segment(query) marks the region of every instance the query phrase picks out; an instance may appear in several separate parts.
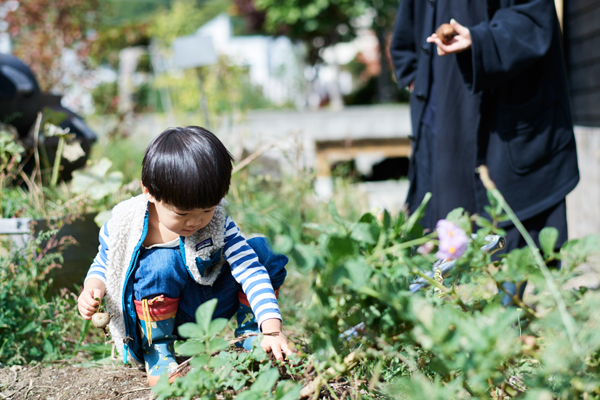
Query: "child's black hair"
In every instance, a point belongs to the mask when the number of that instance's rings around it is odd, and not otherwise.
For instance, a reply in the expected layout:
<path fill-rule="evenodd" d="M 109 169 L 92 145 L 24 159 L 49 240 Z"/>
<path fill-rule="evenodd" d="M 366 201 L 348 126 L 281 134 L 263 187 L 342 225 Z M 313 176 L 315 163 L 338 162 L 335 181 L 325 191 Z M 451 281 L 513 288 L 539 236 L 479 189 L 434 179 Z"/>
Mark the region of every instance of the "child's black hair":
<path fill-rule="evenodd" d="M 142 164 L 142 183 L 156 200 L 161 201 L 182 210 L 189 210 L 201 208 L 209 208 L 217 205 L 228 192 L 231 178 L 233 157 L 218 138 L 206 129 L 196 126 L 169 128 L 152 140 L 145 153 Z"/>

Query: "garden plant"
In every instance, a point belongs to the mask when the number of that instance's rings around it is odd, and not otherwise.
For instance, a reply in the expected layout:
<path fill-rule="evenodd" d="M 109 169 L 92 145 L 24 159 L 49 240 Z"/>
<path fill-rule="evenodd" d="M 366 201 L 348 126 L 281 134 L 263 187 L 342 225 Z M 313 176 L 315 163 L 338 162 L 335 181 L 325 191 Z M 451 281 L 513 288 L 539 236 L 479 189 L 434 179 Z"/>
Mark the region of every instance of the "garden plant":
<path fill-rule="evenodd" d="M 238 398 L 242 399 L 349 398 L 464 398 L 523 399 L 600 398 L 599 369 L 600 318 L 595 311 L 600 295 L 592 288 L 572 288 L 571 279 L 581 274 L 581 265 L 597 267 L 600 240 L 596 235 L 570 240 L 559 249 L 555 248 L 557 231 L 545 228 L 539 235 L 540 250 L 534 245 L 495 257 L 480 250 L 489 234 L 503 235 L 501 224 L 514 216 L 491 181 L 486 181 L 489 191 L 488 219 L 456 209 L 431 232 L 424 232 L 419 223 L 427 201 L 411 217 L 402 212 L 394 216 L 379 210 L 359 215 L 356 197 L 349 197 L 343 182 L 337 182 L 340 194 L 326 208 L 311 195 L 311 175 L 280 179 L 258 175 L 251 165 L 235 175 L 228 207 L 245 231 L 267 235 L 276 250 L 290 256 L 289 278 L 282 289 L 281 307 L 289 335 L 296 344 L 297 354 L 281 364 L 272 360 L 259 348 L 243 353 L 233 347 L 231 327 L 226 320 L 209 320 L 216 304 L 209 302 L 197 309 L 197 323 L 181 326 L 177 351 L 182 358 L 181 375 L 172 385 L 163 380 L 153 390 L 159 398 Z M 47 299 L 45 274 L 62 260 L 51 248 L 68 244 L 52 242 L 52 231 L 30 242 L 29 248 L 17 250 L 4 243 L 9 252 L 0 259 L 0 297 L 4 306 L 0 318 L 0 360 L 4 365 L 41 363 L 78 356 L 71 362 L 88 367 L 99 363 L 82 363 L 82 357 L 91 361 L 100 353 L 104 362 L 123 369 L 107 355 L 104 334 L 76 318 L 72 293 Z M 514 306 L 501 307 L 500 299 L 505 295 L 501 283 L 528 281 L 529 289 L 523 301 L 513 297 Z M 455 266 L 446 277 L 426 275 L 438 258 L 455 258 Z M 409 290 L 410 284 L 423 277 L 429 285 L 414 294 Z M 107 178 L 110 165 L 97 166 L 100 181 Z M 89 353 L 96 346 L 104 352 Z"/>

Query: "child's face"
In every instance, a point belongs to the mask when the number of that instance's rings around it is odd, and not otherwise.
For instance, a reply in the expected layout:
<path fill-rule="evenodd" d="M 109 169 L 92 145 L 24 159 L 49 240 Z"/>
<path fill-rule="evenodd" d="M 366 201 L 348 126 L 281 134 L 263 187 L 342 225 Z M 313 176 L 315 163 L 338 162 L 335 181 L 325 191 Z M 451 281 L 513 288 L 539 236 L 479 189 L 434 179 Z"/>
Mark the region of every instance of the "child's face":
<path fill-rule="evenodd" d="M 161 201 L 157 201 L 142 184 L 142 188 L 145 195 L 149 202 L 153 203 L 158 217 L 158 222 L 170 231 L 180 236 L 189 236 L 208 225 L 212 219 L 216 210 L 216 206 L 204 209 L 183 210 Z"/>
<path fill-rule="evenodd" d="M 154 201 L 155 208 L 158 215 L 159 222 L 169 230 L 181 236 L 189 236 L 208 225 L 215 213 L 216 206 L 210 208 L 204 209 L 182 210 L 172 206 L 163 202 Z"/>

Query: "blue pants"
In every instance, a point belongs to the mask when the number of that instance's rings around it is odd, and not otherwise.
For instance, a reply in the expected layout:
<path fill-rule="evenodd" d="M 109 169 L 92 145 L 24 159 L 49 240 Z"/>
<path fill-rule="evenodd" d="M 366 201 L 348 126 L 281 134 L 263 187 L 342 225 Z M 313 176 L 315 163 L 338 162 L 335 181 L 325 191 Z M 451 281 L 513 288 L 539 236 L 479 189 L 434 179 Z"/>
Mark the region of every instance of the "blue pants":
<path fill-rule="evenodd" d="M 162 295 L 169 298 L 179 298 L 179 304 L 176 319 L 176 325 L 188 322 L 195 322 L 195 313 L 197 308 L 206 301 L 213 299 L 218 299 L 217 306 L 213 318 L 231 318 L 237 311 L 239 306 L 238 293 L 243 287 L 233 278 L 229 265 L 225 263 L 218 277 L 212 286 L 200 285 L 190 275 L 178 248 L 154 248 L 147 250 L 143 250 L 138 259 L 138 264 L 134 273 L 133 290 L 135 301 Z M 274 289 L 279 288 L 284 282 L 286 275 L 285 266 L 288 260 L 286 256 L 273 253 L 265 239 L 261 237 L 246 240 L 257 254 L 259 261 L 266 269 L 270 277 Z"/>

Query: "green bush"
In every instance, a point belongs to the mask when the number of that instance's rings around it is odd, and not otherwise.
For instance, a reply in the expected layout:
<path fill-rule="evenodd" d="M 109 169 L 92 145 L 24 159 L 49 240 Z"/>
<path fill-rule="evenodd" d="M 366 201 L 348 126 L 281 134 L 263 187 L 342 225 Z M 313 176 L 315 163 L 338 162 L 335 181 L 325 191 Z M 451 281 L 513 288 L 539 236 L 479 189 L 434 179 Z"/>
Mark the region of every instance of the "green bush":
<path fill-rule="evenodd" d="M 0 256 L 0 359 L 5 364 L 24 364 L 34 361 L 65 359 L 70 356 L 76 348 L 81 322 L 77 311 L 75 295 L 65 290 L 61 294 L 48 300 L 46 297 L 48 288 L 51 283 L 47 276 L 55 268 L 59 268 L 63 260 L 60 252 L 73 240 L 63 239 L 59 242 L 56 241 L 56 230 L 41 233 L 24 248 L 13 248 L 7 243 L 2 243 L 2 250 L 8 249 L 8 253 Z"/>
<path fill-rule="evenodd" d="M 432 288 L 412 293 L 408 285 L 431 269 L 435 254 L 414 251 L 427 242 L 438 245 L 435 232 L 425 236 L 418 222 L 423 208 L 407 219 L 402 213 L 396 219 L 385 213 L 378 216 L 366 213 L 356 222 L 350 222 L 340 217 L 332 206 L 333 224 L 309 225 L 322 233 L 312 245 L 298 244 L 306 255 L 299 263 L 313 274 L 312 285 L 313 296 L 307 317 L 314 357 L 350 379 L 370 382 L 367 388 L 397 398 L 532 398 L 597 398 L 600 393 L 600 329 L 600 315 L 594 310 L 600 300 L 600 293 L 585 289 L 569 290 L 563 288 L 566 281 L 580 274 L 577 267 L 600 249 L 600 239 L 594 236 L 571 240 L 555 253 L 556 229 L 546 228 L 539 234 L 543 252 L 529 248 L 514 250 L 493 263 L 490 255 L 478 250 L 486 243 L 485 236 L 502 232 L 495 223 L 504 218 L 500 201 L 491 196 L 488 211 L 494 218 L 494 223 L 469 215 L 458 208 L 447 217 L 469 234 L 473 223 L 479 224 L 475 237 L 448 277 L 441 282 L 428 278 Z M 500 305 L 502 281 L 527 281 L 536 288 L 531 303 L 505 308 Z M 362 323 L 355 336 L 346 337 L 341 333 Z M 562 260 L 562 269 L 548 269 L 546 265 Z"/>

